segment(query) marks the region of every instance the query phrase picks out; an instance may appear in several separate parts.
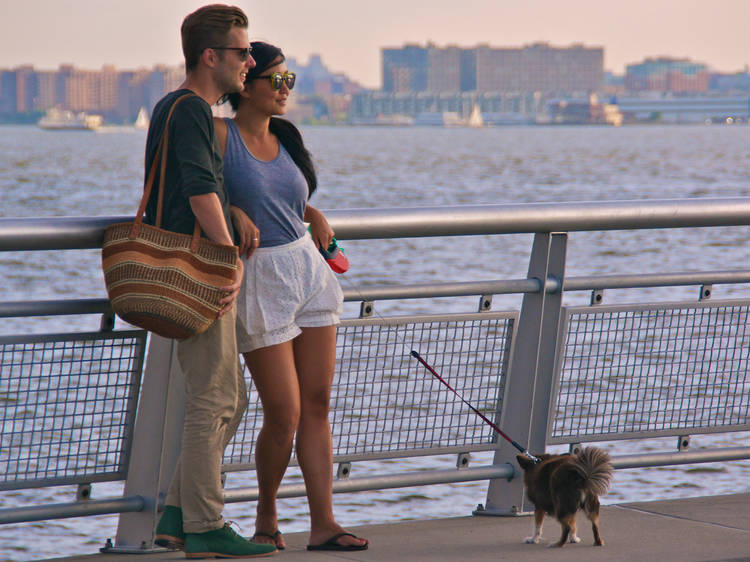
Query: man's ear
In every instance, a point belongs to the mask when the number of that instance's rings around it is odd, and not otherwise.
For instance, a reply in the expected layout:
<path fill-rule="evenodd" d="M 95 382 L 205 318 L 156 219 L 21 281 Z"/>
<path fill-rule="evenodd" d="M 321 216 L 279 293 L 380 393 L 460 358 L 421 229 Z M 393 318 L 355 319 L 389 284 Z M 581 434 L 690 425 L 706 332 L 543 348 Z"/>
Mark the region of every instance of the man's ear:
<path fill-rule="evenodd" d="M 218 62 L 219 56 L 218 52 L 210 48 L 205 48 L 201 54 L 201 59 L 204 64 L 210 68 L 214 68 Z"/>

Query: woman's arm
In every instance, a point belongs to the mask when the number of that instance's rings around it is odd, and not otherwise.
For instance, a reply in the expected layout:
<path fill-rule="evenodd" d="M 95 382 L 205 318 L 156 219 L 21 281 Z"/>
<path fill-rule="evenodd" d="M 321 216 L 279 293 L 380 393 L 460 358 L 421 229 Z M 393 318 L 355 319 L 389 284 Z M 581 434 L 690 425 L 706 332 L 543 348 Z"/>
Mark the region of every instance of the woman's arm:
<path fill-rule="evenodd" d="M 236 206 L 230 205 L 230 215 L 239 240 L 239 254 L 249 257 L 256 248 L 259 247 L 259 240 L 260 234 L 259 230 L 252 220 L 247 215 L 243 210 Z"/>
<path fill-rule="evenodd" d="M 330 245 L 335 234 L 333 230 L 330 226 L 322 212 L 308 204 L 305 209 L 304 220 L 310 223 L 312 239 L 318 248 L 327 249 Z"/>

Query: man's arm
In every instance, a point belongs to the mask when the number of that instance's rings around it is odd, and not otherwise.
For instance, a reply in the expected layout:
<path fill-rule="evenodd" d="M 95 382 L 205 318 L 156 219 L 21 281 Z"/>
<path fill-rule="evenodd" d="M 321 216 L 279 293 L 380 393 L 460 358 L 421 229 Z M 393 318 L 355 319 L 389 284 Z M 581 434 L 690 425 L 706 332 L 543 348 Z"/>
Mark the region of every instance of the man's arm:
<path fill-rule="evenodd" d="M 216 193 L 207 193 L 200 195 L 196 195 L 189 198 L 191 208 L 196 217 L 201 228 L 208 238 L 218 243 L 229 245 L 234 245 L 229 233 L 223 212 L 222 206 Z"/>
<path fill-rule="evenodd" d="M 220 201 L 215 192 L 190 197 L 189 201 L 192 209 L 203 231 L 209 239 L 222 244 L 233 245 L 226 223 Z M 244 266 L 242 260 L 238 258 L 238 267 L 233 285 L 219 288 L 228 294 L 218 302 L 224 306 L 218 315 L 222 316 L 231 309 L 239 293 L 244 273 Z"/>

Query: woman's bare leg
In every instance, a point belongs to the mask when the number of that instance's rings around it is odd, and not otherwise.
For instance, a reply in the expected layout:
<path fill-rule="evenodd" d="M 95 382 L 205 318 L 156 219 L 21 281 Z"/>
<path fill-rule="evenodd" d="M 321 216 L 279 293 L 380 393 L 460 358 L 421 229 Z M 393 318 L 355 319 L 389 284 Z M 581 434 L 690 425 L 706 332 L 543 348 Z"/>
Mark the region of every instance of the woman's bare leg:
<path fill-rule="evenodd" d="M 250 371 L 263 407 L 263 425 L 258 435 L 255 448 L 256 468 L 259 491 L 255 532 L 271 535 L 278 529 L 277 511 L 276 504 L 277 492 L 290 459 L 294 434 L 299 422 L 300 414 L 300 390 L 295 366 L 292 341 L 255 350 L 244 354 L 245 361 Z M 279 547 L 285 547 L 283 537 L 279 536 L 275 541 L 266 536 L 258 535 L 254 541 L 261 543 L 275 543 Z"/>
<path fill-rule="evenodd" d="M 314 328 L 303 328 L 301 335 L 294 339 L 294 357 L 299 383 L 301 398 L 300 420 L 297 430 L 297 456 L 304 478 L 310 509 L 311 521 L 310 544 L 320 544 L 344 530 L 334 519 L 332 505 L 332 444 L 331 431 L 328 418 L 331 386 L 335 367 L 336 326 Z M 367 540 L 344 536 L 337 541 L 343 545 L 367 545 Z"/>

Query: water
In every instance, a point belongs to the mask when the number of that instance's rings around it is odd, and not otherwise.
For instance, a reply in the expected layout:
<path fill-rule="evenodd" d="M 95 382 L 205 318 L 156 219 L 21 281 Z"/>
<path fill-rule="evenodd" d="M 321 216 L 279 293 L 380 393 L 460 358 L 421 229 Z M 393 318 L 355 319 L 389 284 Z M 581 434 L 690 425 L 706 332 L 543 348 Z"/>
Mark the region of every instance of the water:
<path fill-rule="evenodd" d="M 308 128 L 303 131 L 320 173 L 320 187 L 312 203 L 323 209 L 664 198 L 750 196 L 750 127 L 689 127 L 635 126 L 620 128 L 577 127 L 469 129 L 397 128 Z M 0 127 L 0 217 L 132 215 L 141 189 L 145 135 L 141 132 L 85 133 L 49 133 L 30 127 Z M 342 242 L 352 263 L 343 287 L 383 284 L 525 277 L 531 235 Z M 730 269 L 745 267 L 749 237 L 746 227 L 570 234 L 567 275 Z M 104 297 L 98 250 L 0 254 L 1 301 Z M 465 515 L 486 498 L 486 483 L 465 483 L 334 496 L 337 517 L 346 525 Z M 619 471 L 606 503 L 742 492 L 750 490 L 750 462 L 740 462 Z M 101 516 L 0 527 L 0 560 L 21 560 L 93 552 L 116 532 L 116 516 Z M 2 320 L 1 334 L 98 329 L 97 317 Z M 475 310 L 476 298 L 376 303 L 380 314 Z M 456 459 L 451 457 L 400 459 L 370 464 L 354 463 L 353 477 L 431 467 L 452 468 Z M 1 507 L 74 501 L 75 491 L 70 486 L 36 491 L 22 490 L 0 494 Z M 696 299 L 697 287 L 607 291 L 606 302 Z M 280 500 L 281 529 L 287 532 L 307 529 L 309 523 L 305 499 Z M 615 454 L 675 450 L 676 438 L 606 444 Z M 691 447 L 749 446 L 750 438 L 745 432 L 715 436 L 694 436 Z M 254 504 L 232 504 L 225 511 L 251 535 Z M 748 288 L 716 285 L 713 298 L 748 296 Z M 120 495 L 122 484 L 101 484 L 93 486 L 94 499 Z M 495 296 L 493 309 L 518 308 L 520 296 Z M 249 475 L 229 474 L 229 488 L 252 485 Z M 588 293 L 566 294 L 566 303 L 586 304 Z M 488 454 L 473 454 L 472 464 L 490 463 Z M 299 481 L 299 473 L 291 470 L 287 481 Z M 356 315 L 356 304 L 349 304 L 345 314 Z"/>

